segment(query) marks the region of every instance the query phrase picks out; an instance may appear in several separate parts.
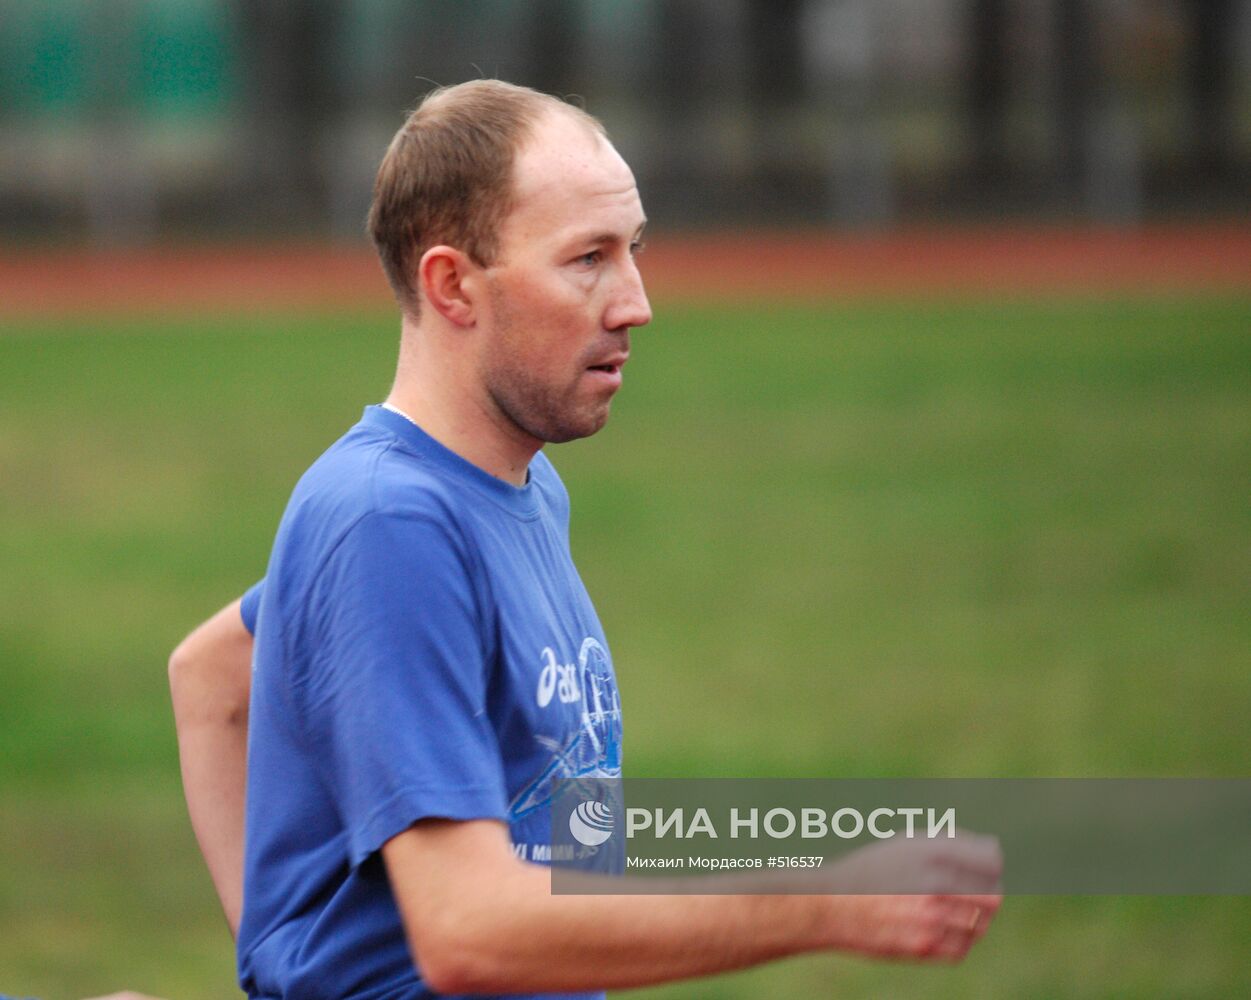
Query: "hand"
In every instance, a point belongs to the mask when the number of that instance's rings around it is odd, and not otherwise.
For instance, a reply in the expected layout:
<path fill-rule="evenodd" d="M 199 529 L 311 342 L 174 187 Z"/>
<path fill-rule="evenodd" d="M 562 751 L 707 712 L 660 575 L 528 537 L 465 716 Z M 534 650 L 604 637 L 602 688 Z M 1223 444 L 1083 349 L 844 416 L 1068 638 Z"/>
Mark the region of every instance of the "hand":
<path fill-rule="evenodd" d="M 832 873 L 841 894 L 836 899 L 839 915 L 832 930 L 838 947 L 876 957 L 959 961 L 985 933 L 1003 901 L 999 884 L 1002 873 L 1002 858 L 997 839 L 960 832 L 954 840 L 894 840 L 858 850 L 837 862 Z M 860 895 L 885 889 L 912 894 Z"/>
<path fill-rule="evenodd" d="M 951 896 L 938 894 L 838 896 L 840 916 L 834 929 L 837 947 L 873 957 L 948 961 L 960 961 L 972 946 L 984 936 L 1003 899 L 997 894 Z"/>
<path fill-rule="evenodd" d="M 90 1000 L 156 1000 L 158 999 L 132 991 L 123 991 L 117 993 L 95 998 L 90 998 Z"/>
<path fill-rule="evenodd" d="M 827 871 L 832 893 L 881 894 L 932 893 L 956 896 L 963 894 L 999 894 L 1004 861 L 997 838 L 958 830 L 955 837 L 930 839 L 895 838 L 858 849 L 836 860 Z"/>

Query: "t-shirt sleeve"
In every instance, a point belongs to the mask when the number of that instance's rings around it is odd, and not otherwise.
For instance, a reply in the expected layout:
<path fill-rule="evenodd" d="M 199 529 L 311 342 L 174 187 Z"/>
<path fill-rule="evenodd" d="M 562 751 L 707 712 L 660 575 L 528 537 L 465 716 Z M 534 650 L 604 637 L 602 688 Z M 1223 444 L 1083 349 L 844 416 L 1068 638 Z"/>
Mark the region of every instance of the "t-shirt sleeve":
<path fill-rule="evenodd" d="M 318 625 L 304 675 L 291 678 L 296 707 L 322 763 L 323 775 L 347 831 L 351 863 L 357 864 L 422 817 L 507 819 L 507 799 L 499 748 L 487 711 L 487 639 L 470 553 L 445 525 L 423 518 L 371 513 L 356 524 L 334 551 L 318 575 L 309 604 Z"/>
<path fill-rule="evenodd" d="M 250 634 L 255 635 L 259 607 L 264 585 L 264 577 L 250 587 L 241 598 L 240 609 L 241 618 L 244 626 Z"/>

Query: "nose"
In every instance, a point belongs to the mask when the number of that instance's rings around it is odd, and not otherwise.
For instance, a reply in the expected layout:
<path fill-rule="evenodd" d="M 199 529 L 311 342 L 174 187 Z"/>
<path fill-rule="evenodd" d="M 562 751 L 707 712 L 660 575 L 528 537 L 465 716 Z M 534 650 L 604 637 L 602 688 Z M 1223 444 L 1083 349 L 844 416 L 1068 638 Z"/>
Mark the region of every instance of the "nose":
<path fill-rule="evenodd" d="M 604 318 L 605 327 L 610 330 L 617 330 L 643 326 L 651 321 L 652 312 L 636 262 L 632 258 L 624 262 L 621 273 L 621 280 Z"/>

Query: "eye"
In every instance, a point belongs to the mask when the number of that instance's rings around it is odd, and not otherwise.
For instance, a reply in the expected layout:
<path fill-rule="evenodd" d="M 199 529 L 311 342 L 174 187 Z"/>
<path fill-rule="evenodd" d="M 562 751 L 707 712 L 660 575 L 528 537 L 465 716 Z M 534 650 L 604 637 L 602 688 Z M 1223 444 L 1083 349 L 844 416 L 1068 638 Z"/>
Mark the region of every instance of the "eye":
<path fill-rule="evenodd" d="M 599 250 L 595 250 L 578 256 L 575 260 L 577 264 L 588 267 L 593 267 L 600 263 L 603 257 L 603 253 Z"/>
<path fill-rule="evenodd" d="M 636 240 L 630 243 L 630 255 L 636 257 L 644 252 L 646 248 L 646 244 L 640 240 Z"/>

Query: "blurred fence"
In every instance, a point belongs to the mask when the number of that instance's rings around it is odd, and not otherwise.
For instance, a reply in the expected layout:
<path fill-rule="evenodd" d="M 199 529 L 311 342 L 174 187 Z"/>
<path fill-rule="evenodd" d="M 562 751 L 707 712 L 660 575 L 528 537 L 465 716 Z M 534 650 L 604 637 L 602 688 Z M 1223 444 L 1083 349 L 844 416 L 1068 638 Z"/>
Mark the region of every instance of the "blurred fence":
<path fill-rule="evenodd" d="M 603 118 L 639 176 L 651 217 L 661 224 L 886 226 L 900 221 L 1037 217 L 1134 223 L 1148 218 L 1242 214 L 1251 209 L 1251 0 L 386 0 L 0 0 L 0 236 L 7 240 L 90 238 L 98 242 L 142 242 L 167 236 L 359 234 L 376 162 L 402 115 L 430 85 L 492 75 L 580 97 Z"/>

